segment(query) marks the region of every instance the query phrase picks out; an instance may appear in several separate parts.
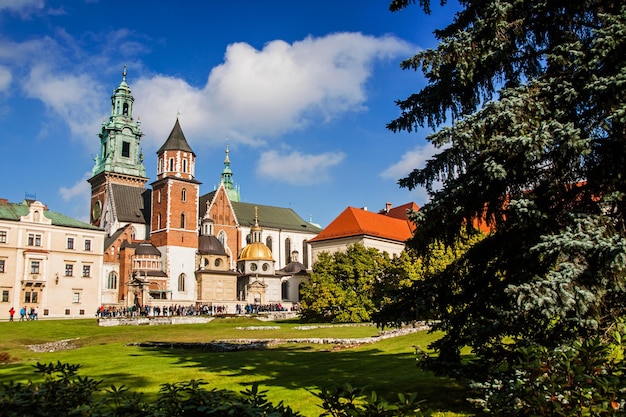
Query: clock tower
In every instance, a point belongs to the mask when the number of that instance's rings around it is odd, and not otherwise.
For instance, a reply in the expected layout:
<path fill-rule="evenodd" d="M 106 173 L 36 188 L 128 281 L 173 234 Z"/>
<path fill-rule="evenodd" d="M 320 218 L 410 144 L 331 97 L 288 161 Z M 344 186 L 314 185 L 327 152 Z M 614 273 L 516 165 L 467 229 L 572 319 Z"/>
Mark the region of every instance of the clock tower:
<path fill-rule="evenodd" d="M 88 181 L 91 185 L 90 223 L 102 228 L 102 214 L 109 190 L 111 184 L 120 184 L 133 187 L 144 188 L 148 180 L 143 162 L 143 154 L 139 146 L 142 134 L 139 119 L 135 122 L 133 118 L 133 110 L 134 98 L 126 81 L 126 67 L 124 67 L 121 83 L 114 91 L 111 97 L 111 113 L 108 120 L 104 121 L 99 134 L 100 142 L 100 154 L 94 158 L 94 166 L 92 170 L 92 176 Z"/>

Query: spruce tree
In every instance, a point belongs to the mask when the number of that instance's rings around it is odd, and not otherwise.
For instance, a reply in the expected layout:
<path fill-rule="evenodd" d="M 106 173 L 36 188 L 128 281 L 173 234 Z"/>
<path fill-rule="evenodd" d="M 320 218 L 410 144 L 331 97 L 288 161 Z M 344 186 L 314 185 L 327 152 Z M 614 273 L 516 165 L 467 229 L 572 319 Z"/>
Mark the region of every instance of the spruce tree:
<path fill-rule="evenodd" d="M 603 334 L 626 309 L 625 278 L 626 246 L 624 222 L 626 190 L 626 3 L 612 0 L 458 0 L 461 8 L 447 27 L 434 32 L 439 42 L 437 48 L 425 50 L 401 63 L 404 69 L 422 70 L 428 84 L 420 91 L 398 102 L 400 116 L 387 125 L 393 131 L 434 130 L 427 138 L 439 151 L 423 168 L 417 168 L 398 182 L 402 188 L 426 187 L 431 198 L 414 217 L 418 227 L 409 245 L 428 260 L 435 242 L 453 245 L 463 236 L 471 236 L 478 221 L 486 222 L 492 232 L 444 270 L 428 276 L 403 297 L 406 311 L 415 311 L 417 319 L 434 318 L 445 335 L 433 345 L 439 352 L 437 365 L 450 365 L 449 370 L 461 370 L 461 347 L 470 346 L 486 367 L 505 360 L 515 346 L 534 342 L 550 348 L 565 345 L 575 339 Z M 431 6 L 429 0 L 393 0 L 389 9 L 396 12 L 416 2 L 428 14 Z M 393 323 L 395 318 L 381 314 L 380 323 Z"/>

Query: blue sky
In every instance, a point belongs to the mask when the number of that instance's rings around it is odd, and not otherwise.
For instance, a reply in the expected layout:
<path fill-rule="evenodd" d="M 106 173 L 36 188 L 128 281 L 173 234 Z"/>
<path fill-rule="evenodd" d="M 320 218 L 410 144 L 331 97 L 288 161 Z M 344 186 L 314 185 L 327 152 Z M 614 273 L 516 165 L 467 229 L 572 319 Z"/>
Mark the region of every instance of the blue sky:
<path fill-rule="evenodd" d="M 434 0 L 432 16 L 425 15 L 417 5 L 396 13 L 388 11 L 389 0 L 226 1 L 0 0 L 0 145 L 2 157 L 0 197 L 16 203 L 33 194 L 50 209 L 87 222 L 89 209 L 89 178 L 99 146 L 100 123 L 110 115 L 110 96 L 121 80 L 123 67 L 127 65 L 127 81 L 135 98 L 134 116 L 141 119 L 144 160 L 150 182 L 156 177 L 156 151 L 168 137 L 178 115 L 184 134 L 196 155 L 196 179 L 202 182 L 201 194 L 212 191 L 218 183 L 228 142 L 234 182 L 240 186 L 242 201 L 292 208 L 304 218 L 325 226 L 349 205 L 379 211 L 388 201 L 395 206 L 413 201 L 422 206 L 427 198 L 423 190 L 410 191 L 399 188 L 396 181 L 424 163 L 434 151 L 424 139 L 429 131 L 393 134 L 384 126 L 400 114 L 394 100 L 403 99 L 426 85 L 421 73 L 400 70 L 400 62 L 421 49 L 437 46 L 432 31 L 445 26 L 452 18 L 456 5 L 441 7 Z"/>

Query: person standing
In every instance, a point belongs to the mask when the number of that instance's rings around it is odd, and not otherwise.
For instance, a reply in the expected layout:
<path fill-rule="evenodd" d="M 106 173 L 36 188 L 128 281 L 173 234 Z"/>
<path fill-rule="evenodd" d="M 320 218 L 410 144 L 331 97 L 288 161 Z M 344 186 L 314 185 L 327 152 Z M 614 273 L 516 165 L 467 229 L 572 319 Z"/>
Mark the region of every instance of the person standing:
<path fill-rule="evenodd" d="M 20 321 L 24 321 L 26 316 L 26 307 L 22 307 L 20 310 Z"/>
<path fill-rule="evenodd" d="M 12 306 L 9 311 L 10 315 L 10 317 L 9 321 L 14 321 L 14 318 L 15 310 Z"/>

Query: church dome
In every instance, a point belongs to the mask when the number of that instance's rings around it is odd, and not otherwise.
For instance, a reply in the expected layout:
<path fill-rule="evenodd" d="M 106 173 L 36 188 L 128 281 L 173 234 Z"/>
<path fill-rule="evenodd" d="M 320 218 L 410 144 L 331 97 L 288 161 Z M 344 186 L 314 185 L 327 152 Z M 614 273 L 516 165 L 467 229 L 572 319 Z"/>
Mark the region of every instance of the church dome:
<path fill-rule="evenodd" d="M 260 242 L 252 242 L 244 247 L 240 254 L 239 259 L 240 261 L 253 260 L 266 260 L 273 261 L 273 256 L 271 251 L 264 243 Z"/>
<path fill-rule="evenodd" d="M 204 235 L 199 237 L 198 244 L 198 251 L 204 255 L 208 254 L 213 255 L 227 255 L 223 245 L 215 236 L 211 235 Z"/>

